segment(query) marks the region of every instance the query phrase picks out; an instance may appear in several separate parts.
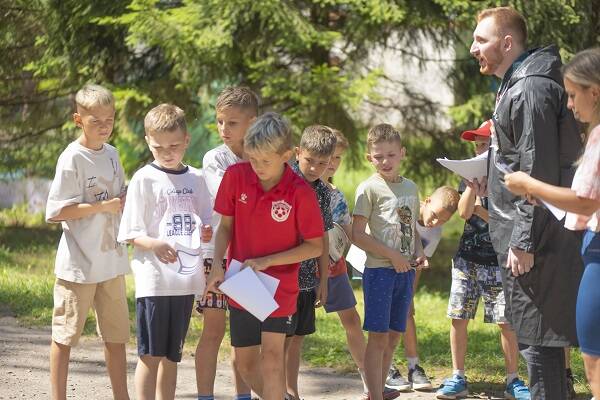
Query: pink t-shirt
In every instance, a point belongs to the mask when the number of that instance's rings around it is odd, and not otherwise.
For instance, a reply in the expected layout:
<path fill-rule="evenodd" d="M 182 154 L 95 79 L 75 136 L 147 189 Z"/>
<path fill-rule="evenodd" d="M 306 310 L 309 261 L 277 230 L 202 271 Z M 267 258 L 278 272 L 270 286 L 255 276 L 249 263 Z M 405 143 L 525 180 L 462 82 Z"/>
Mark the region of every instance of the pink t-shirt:
<path fill-rule="evenodd" d="M 575 191 L 577 196 L 596 200 L 600 200 L 600 125 L 598 125 L 590 133 L 582 160 L 575 174 L 571 188 Z M 596 210 L 591 216 L 587 216 L 571 213 L 567 213 L 565 223 L 565 227 L 572 230 L 579 230 L 588 229 L 596 232 L 600 232 L 600 210 Z"/>

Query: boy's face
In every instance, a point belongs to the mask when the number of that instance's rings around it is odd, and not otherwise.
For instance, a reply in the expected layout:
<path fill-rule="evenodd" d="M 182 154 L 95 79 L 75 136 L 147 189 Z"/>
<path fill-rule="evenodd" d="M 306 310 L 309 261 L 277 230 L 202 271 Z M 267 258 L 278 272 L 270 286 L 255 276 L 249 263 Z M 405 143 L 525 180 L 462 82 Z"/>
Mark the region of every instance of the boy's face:
<path fill-rule="evenodd" d="M 291 149 L 281 154 L 277 153 L 278 152 L 250 150 L 245 150 L 247 156 L 252 168 L 257 175 L 260 181 L 267 184 L 276 183 L 274 181 L 280 178 L 284 165 L 291 157 Z"/>
<path fill-rule="evenodd" d="M 399 170 L 401 162 L 405 156 L 405 148 L 397 141 L 382 141 L 384 142 L 373 143 L 367 155 L 367 160 L 374 166 L 376 170 L 384 179 L 392 182 L 396 180 L 399 174 Z"/>
<path fill-rule="evenodd" d="M 447 222 L 452 216 L 452 213 L 451 213 L 443 207 L 442 201 L 440 199 L 427 197 L 421 207 L 421 213 L 423 225 L 427 227 L 435 227 L 440 226 Z"/>
<path fill-rule="evenodd" d="M 219 135 L 226 145 L 231 148 L 242 149 L 244 137 L 249 127 L 254 121 L 257 118 L 248 111 L 235 106 L 217 110 L 216 114 L 217 126 Z"/>
<path fill-rule="evenodd" d="M 157 164 L 163 168 L 173 170 L 180 170 L 183 166 L 182 161 L 190 140 L 188 133 L 180 129 L 175 130 L 149 134 L 145 136 L 146 141 L 153 156 Z"/>
<path fill-rule="evenodd" d="M 296 155 L 300 170 L 305 178 L 308 182 L 313 182 L 321 178 L 321 177 L 329 165 L 332 156 L 325 156 L 314 154 L 303 148 L 297 147 L 296 150 Z"/>
<path fill-rule="evenodd" d="M 475 135 L 474 140 L 475 151 L 476 155 L 479 155 L 488 151 L 490 146 L 490 138 L 486 136 L 483 136 Z"/>
<path fill-rule="evenodd" d="M 95 148 L 100 146 L 109 140 L 114 126 L 115 108 L 111 105 L 106 105 L 104 106 L 95 106 L 88 109 L 78 106 L 77 111 L 73 115 L 73 120 L 75 124 L 83 130 L 86 142 L 84 145 Z"/>
<path fill-rule="evenodd" d="M 340 165 L 342 160 L 342 156 L 345 150 L 342 146 L 337 146 L 325 171 L 321 179 L 326 180 L 333 177 Z"/>

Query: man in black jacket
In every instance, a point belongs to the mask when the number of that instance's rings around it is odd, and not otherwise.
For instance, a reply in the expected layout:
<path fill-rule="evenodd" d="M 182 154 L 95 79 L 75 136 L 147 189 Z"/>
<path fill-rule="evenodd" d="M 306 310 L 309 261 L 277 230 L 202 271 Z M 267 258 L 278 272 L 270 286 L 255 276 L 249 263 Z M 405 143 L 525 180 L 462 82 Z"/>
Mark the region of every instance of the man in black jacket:
<path fill-rule="evenodd" d="M 495 131 L 490 148 L 488 178 L 490 233 L 501 266 L 505 266 L 503 280 L 506 302 L 506 316 L 516 332 L 521 353 L 527 361 L 532 399 L 566 399 L 566 382 L 563 347 L 576 345 L 575 320 L 575 305 L 578 287 L 583 268 L 579 253 L 580 243 L 578 235 L 563 228 L 562 224 L 545 208 L 532 205 L 522 198 L 511 194 L 503 185 L 504 172 L 520 170 L 553 185 L 570 186 L 575 169 L 573 165 L 581 153 L 582 145 L 577 125 L 571 112 L 567 108 L 567 99 L 560 70 L 562 64 L 556 46 L 526 51 L 527 29 L 525 20 L 518 12 L 508 6 L 480 11 L 470 52 L 479 62 L 481 73 L 502 78 L 493 119 Z"/>

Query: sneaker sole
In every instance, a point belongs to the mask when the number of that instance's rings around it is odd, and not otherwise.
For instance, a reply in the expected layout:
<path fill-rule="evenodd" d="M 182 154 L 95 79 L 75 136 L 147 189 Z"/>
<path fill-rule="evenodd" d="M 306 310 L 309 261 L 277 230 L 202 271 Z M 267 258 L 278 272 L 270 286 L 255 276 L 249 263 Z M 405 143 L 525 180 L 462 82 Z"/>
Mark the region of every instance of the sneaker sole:
<path fill-rule="evenodd" d="M 413 382 L 412 384 L 412 388 L 415 390 L 429 390 L 433 389 L 433 387 L 431 383 L 429 383 L 417 384 Z"/>
<path fill-rule="evenodd" d="M 436 395 L 437 400 L 438 399 L 453 400 L 463 398 L 469 397 L 468 396 L 469 393 L 468 390 L 467 390 L 458 393 L 454 395 L 448 395 L 440 394 Z"/>
<path fill-rule="evenodd" d="M 406 391 L 410 391 L 412 388 L 412 384 L 408 383 L 410 384 L 403 385 L 399 385 L 393 386 L 386 384 L 385 387 L 391 389 L 397 390 L 402 392 Z"/>
<path fill-rule="evenodd" d="M 386 400 L 390 400 L 398 398 L 400 395 L 399 391 L 394 393 L 384 393 L 383 395 L 383 399 Z"/>

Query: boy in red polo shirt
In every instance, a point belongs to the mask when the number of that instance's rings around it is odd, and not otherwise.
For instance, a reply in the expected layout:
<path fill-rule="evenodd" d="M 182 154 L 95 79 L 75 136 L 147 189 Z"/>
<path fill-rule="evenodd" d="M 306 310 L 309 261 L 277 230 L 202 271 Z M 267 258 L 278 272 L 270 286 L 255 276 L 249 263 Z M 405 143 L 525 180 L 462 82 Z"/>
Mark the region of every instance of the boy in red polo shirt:
<path fill-rule="evenodd" d="M 286 335 L 294 332 L 294 321 L 292 317 L 295 312 L 299 288 L 298 283 L 299 262 L 319 256 L 322 252 L 323 222 L 314 191 L 304 180 L 293 172 L 286 162 L 292 155 L 292 133 L 288 122 L 276 113 L 266 113 L 253 124 L 245 137 L 244 150 L 250 162 L 243 162 L 229 167 L 224 175 L 215 200 L 215 210 L 223 216 L 216 235 L 213 260 L 222 260 L 229 245 L 228 264 L 233 259 L 242 261 L 244 265 L 278 278 L 280 282 L 274 297 L 279 306 L 263 323 L 231 299 L 229 299 L 231 344 L 234 350 L 238 368 L 243 378 L 260 397 L 266 400 L 282 400 L 285 391 L 284 364 L 284 344 Z M 215 292 L 224 278 L 223 269 L 213 268 L 209 274 L 206 292 Z"/>

